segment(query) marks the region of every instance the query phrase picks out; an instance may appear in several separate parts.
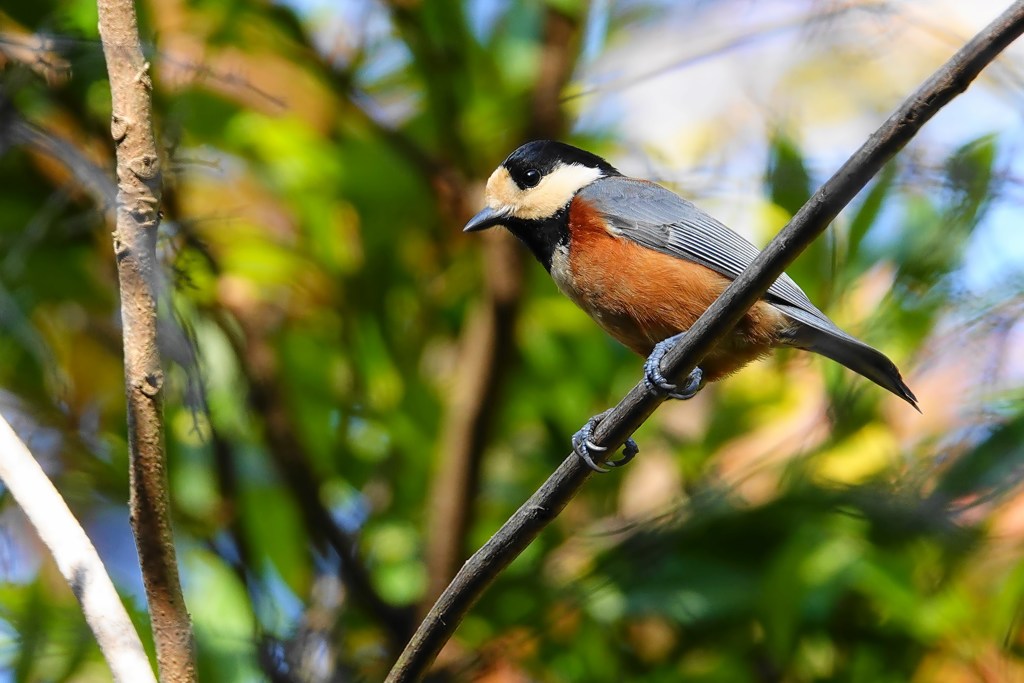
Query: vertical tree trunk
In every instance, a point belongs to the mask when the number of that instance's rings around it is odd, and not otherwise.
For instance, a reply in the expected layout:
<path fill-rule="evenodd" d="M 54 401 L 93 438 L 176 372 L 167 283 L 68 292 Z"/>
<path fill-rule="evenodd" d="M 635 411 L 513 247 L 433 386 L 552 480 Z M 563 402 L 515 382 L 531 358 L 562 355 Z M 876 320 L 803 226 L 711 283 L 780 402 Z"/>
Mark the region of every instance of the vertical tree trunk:
<path fill-rule="evenodd" d="M 157 264 L 155 250 L 162 176 L 151 120 L 151 83 L 148 66 L 141 49 L 134 5 L 131 0 L 98 0 L 99 28 L 113 96 L 111 132 L 116 146 L 118 189 L 114 250 L 118 268 L 123 332 L 130 466 L 130 512 L 150 613 L 161 681 L 186 682 L 196 681 L 193 634 L 181 591 L 170 523 L 162 416 L 162 391 L 164 380 L 157 343 L 156 284 Z"/>

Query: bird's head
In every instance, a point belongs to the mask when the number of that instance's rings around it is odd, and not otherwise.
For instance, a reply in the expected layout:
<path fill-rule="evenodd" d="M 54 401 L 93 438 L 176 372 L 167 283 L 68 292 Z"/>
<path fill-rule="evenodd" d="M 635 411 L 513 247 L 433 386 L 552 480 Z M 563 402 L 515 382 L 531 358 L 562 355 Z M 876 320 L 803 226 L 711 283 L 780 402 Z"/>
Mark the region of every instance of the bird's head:
<path fill-rule="evenodd" d="M 507 226 L 551 219 L 566 207 L 580 189 L 600 178 L 620 174 L 617 170 L 601 157 L 561 142 L 546 140 L 528 142 L 515 150 L 491 175 L 486 185 L 485 197 L 486 207 L 470 220 L 464 228 L 466 232 L 482 230 L 498 225 Z"/>

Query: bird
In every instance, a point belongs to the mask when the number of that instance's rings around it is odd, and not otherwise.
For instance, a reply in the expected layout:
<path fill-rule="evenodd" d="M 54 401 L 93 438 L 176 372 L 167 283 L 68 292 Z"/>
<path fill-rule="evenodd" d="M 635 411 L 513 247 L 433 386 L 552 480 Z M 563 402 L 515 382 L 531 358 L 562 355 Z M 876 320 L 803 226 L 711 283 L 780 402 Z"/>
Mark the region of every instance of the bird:
<path fill-rule="evenodd" d="M 815 306 L 790 276 L 783 274 L 679 386 L 667 380 L 661 372 L 661 359 L 723 291 L 760 253 L 753 244 L 684 198 L 657 183 L 624 175 L 602 157 L 558 140 L 535 140 L 518 147 L 489 175 L 484 192 L 485 205 L 463 228 L 472 233 L 501 225 L 519 239 L 549 273 L 558 289 L 597 322 L 609 335 L 644 358 L 644 386 L 668 398 L 687 400 L 709 383 L 722 379 L 778 347 L 794 347 L 823 355 L 861 375 L 919 409 L 917 399 L 890 358 L 841 329 Z M 592 452 L 603 451 L 590 437 L 607 411 L 591 418 L 572 438 L 573 451 L 593 470 L 608 471 L 595 462 Z M 612 467 L 626 464 L 639 450 L 635 440 L 628 439 L 620 459 L 604 463 Z"/>

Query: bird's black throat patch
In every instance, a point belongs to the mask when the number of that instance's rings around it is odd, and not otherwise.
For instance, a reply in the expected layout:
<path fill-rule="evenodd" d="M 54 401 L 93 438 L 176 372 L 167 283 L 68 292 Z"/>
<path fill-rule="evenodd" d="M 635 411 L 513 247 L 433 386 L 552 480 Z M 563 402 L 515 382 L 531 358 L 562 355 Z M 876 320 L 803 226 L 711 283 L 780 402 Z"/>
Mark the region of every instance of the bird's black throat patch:
<path fill-rule="evenodd" d="M 529 220 L 514 218 L 510 218 L 503 221 L 503 225 L 515 236 L 524 243 L 550 274 L 554 251 L 560 246 L 566 245 L 569 241 L 568 218 L 568 205 L 549 218 Z"/>

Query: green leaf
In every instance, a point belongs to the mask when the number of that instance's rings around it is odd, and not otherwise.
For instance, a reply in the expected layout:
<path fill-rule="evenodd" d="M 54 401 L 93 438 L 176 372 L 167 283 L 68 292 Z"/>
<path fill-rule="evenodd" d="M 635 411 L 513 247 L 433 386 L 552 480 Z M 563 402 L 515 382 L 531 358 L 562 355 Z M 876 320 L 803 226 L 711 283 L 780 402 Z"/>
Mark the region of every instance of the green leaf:
<path fill-rule="evenodd" d="M 768 166 L 765 175 L 765 185 L 772 203 L 782 209 L 790 218 L 798 211 L 812 194 L 812 181 L 801 151 L 794 140 L 781 132 L 777 132 L 770 142 Z M 835 273 L 835 262 L 834 241 L 831 232 L 814 241 L 786 271 L 801 286 L 818 305 L 824 306 L 831 295 Z M 773 226 L 773 232 L 783 226 Z"/>
<path fill-rule="evenodd" d="M 768 167 L 765 176 L 766 185 L 772 202 L 784 209 L 792 216 L 798 211 L 812 194 L 811 179 L 800 150 L 792 139 L 779 132 L 772 140 L 769 152 Z"/>
<path fill-rule="evenodd" d="M 252 486 L 245 489 L 241 499 L 242 525 L 254 553 L 258 557 L 268 559 L 290 589 L 298 596 L 307 595 L 312 577 L 310 558 L 310 540 L 298 508 L 288 493 L 280 487 Z M 254 457 L 253 453 L 246 457 Z"/>
<path fill-rule="evenodd" d="M 186 569 L 185 596 L 193 622 L 198 646 L 200 679 L 229 683 L 241 683 L 262 678 L 257 665 L 255 634 L 255 619 L 246 590 L 235 573 L 216 556 L 203 551 L 193 550 L 183 559 Z"/>
<path fill-rule="evenodd" d="M 975 225 L 982 217 L 993 194 L 992 184 L 994 179 L 993 168 L 997 152 L 995 137 L 991 135 L 985 135 L 962 146 L 946 162 L 946 175 L 952 194 L 950 205 L 958 221 L 971 226 Z"/>

